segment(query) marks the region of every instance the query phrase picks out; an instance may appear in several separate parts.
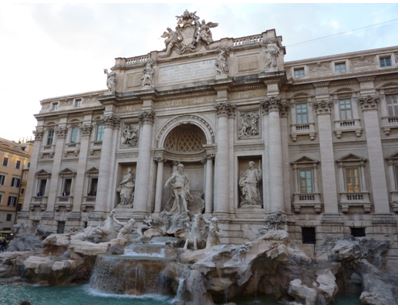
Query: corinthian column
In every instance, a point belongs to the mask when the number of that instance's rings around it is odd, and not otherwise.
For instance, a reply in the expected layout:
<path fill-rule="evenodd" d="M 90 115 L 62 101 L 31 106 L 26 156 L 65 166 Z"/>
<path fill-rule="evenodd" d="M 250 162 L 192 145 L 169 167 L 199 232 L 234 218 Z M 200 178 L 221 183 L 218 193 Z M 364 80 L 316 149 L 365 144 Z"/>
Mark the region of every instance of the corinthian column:
<path fill-rule="evenodd" d="M 147 207 L 149 195 L 150 177 L 151 154 L 152 136 L 154 117 L 154 111 L 145 111 L 140 115 L 141 125 L 141 129 L 139 138 L 138 159 L 136 171 L 136 181 L 134 197 L 134 212 L 138 214 L 147 214 L 149 211 Z"/>
<path fill-rule="evenodd" d="M 42 141 L 44 133 L 43 127 L 38 126 L 35 132 L 34 130 L 35 139 L 30 160 L 30 167 L 27 179 L 27 186 L 26 186 L 24 202 L 23 207 L 23 211 L 29 211 L 29 206 L 33 196 L 35 195 L 35 189 L 34 185 L 35 181 L 35 172 L 38 172 L 37 167 L 39 158 L 39 154 Z"/>
<path fill-rule="evenodd" d="M 113 147 L 112 148 L 113 140 L 113 132 L 114 128 L 119 124 L 119 120 L 113 113 L 109 113 L 104 116 L 104 126 L 105 124 L 101 153 L 99 170 L 98 187 L 97 192 L 95 209 L 96 211 L 105 212 L 109 207 L 107 204 L 108 197 L 113 191 L 110 186 L 111 170 L 111 158 Z"/>
<path fill-rule="evenodd" d="M 268 199 L 269 203 L 265 208 L 268 213 L 280 212 L 284 212 L 283 179 L 283 168 L 281 131 L 280 118 L 280 110 L 282 105 L 279 96 L 272 96 L 267 98 L 263 105 L 264 110 L 268 113 L 268 143 L 266 144 L 268 155 L 268 169 L 269 173 L 263 177 L 269 177 L 269 193 L 270 195 Z"/>
<path fill-rule="evenodd" d="M 332 102 L 328 101 L 328 99 L 319 99 L 313 104 L 317 115 L 318 129 L 320 149 L 321 165 L 322 185 L 324 205 L 324 210 L 326 214 L 338 214 L 338 208 L 337 189 L 335 171 L 335 164 L 333 148 L 332 131 L 331 118 Z M 314 181 L 317 181 L 316 176 Z"/>
<path fill-rule="evenodd" d="M 66 119 L 63 119 L 59 124 L 56 130 L 56 137 L 57 135 L 55 146 L 55 151 L 53 161 L 49 191 L 47 208 L 46 212 L 53 212 L 57 196 L 57 191 L 58 185 L 59 175 L 63 154 L 65 139 L 66 133 L 67 135 Z"/>
<path fill-rule="evenodd" d="M 372 191 L 375 213 L 382 214 L 390 213 L 387 185 L 386 181 L 384 160 L 382 146 L 380 128 L 377 107 L 380 98 L 369 95 L 358 98 L 363 113 L 365 130 L 367 143 L 368 155 L 371 179 Z"/>
<path fill-rule="evenodd" d="M 215 184 L 214 207 L 214 213 L 229 213 L 229 145 L 228 122 L 228 116 L 234 112 L 234 107 L 230 104 L 226 102 L 221 102 L 216 105 L 217 113 L 217 134 L 216 138 L 217 148 L 215 159 Z"/>
<path fill-rule="evenodd" d="M 86 124 L 84 121 L 81 131 L 79 158 L 77 172 L 76 181 L 74 186 L 75 188 L 73 194 L 73 205 L 72 212 L 80 213 L 80 208 L 83 200 L 83 190 L 85 178 L 86 166 L 88 154 L 89 147 L 90 137 L 92 130 L 92 126 L 90 123 L 91 115 L 87 115 L 89 116 L 85 116 Z"/>

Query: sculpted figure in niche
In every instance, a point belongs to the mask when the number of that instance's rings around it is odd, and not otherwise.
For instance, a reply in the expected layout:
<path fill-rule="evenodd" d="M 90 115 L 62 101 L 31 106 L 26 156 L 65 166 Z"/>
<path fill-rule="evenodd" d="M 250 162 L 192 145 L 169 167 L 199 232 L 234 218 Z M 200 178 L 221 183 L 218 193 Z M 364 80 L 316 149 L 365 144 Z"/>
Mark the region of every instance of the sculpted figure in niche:
<path fill-rule="evenodd" d="M 227 59 L 228 57 L 228 53 L 227 51 L 222 49 L 219 53 L 216 62 L 216 69 L 217 75 L 224 75 L 228 74 L 229 71 Z"/>
<path fill-rule="evenodd" d="M 241 113 L 240 116 L 241 120 L 240 124 L 239 137 L 240 138 L 251 136 L 257 136 L 259 133 L 259 114 L 257 113 Z"/>
<path fill-rule="evenodd" d="M 110 92 L 115 92 L 116 84 L 116 73 L 112 71 L 110 72 L 109 73 L 107 69 L 104 69 L 104 72 L 107 76 L 107 87 Z"/>
<path fill-rule="evenodd" d="M 258 167 L 257 169 L 254 161 L 250 161 L 249 166 L 247 170 L 241 174 L 239 181 L 240 191 L 241 192 L 240 199 L 240 207 L 244 208 L 249 207 L 261 207 L 261 199 L 259 187 L 259 183 L 261 180 L 261 171 Z"/>
<path fill-rule="evenodd" d="M 191 198 L 189 184 L 189 180 L 184 173 L 184 164 L 178 164 L 176 171 L 172 175 L 166 182 L 165 185 L 166 188 L 169 187 L 173 190 L 173 204 L 169 212 L 172 213 L 188 213 L 188 202 Z"/>
<path fill-rule="evenodd" d="M 126 124 L 122 132 L 121 141 L 122 144 L 131 146 L 133 147 L 137 145 L 138 139 L 138 127 L 134 125 L 130 124 Z"/>
<path fill-rule="evenodd" d="M 143 73 L 144 74 L 142 78 L 142 86 L 145 87 L 149 87 L 153 86 L 153 79 L 154 71 L 153 66 L 153 62 L 151 59 L 146 62 L 146 64 Z"/>
<path fill-rule="evenodd" d="M 118 194 L 119 192 L 120 198 L 120 202 L 118 205 L 118 207 L 128 208 L 132 207 L 133 195 L 135 185 L 134 181 L 134 177 L 131 171 L 131 167 L 130 169 L 129 167 L 127 172 L 120 183 L 117 189 Z"/>
<path fill-rule="evenodd" d="M 276 43 L 269 43 L 265 51 L 266 53 L 266 60 L 265 71 L 272 71 L 277 69 L 277 60 L 279 53 L 279 49 Z"/>

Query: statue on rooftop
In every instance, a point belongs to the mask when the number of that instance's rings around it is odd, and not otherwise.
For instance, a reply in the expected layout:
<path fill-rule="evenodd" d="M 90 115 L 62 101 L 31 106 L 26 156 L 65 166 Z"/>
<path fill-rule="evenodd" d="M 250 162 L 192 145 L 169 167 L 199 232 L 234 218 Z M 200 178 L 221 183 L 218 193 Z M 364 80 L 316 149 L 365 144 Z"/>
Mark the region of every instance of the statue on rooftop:
<path fill-rule="evenodd" d="M 107 87 L 110 92 L 115 92 L 116 86 L 116 73 L 114 71 L 108 72 L 108 69 L 104 69 L 104 72 L 107 76 Z"/>

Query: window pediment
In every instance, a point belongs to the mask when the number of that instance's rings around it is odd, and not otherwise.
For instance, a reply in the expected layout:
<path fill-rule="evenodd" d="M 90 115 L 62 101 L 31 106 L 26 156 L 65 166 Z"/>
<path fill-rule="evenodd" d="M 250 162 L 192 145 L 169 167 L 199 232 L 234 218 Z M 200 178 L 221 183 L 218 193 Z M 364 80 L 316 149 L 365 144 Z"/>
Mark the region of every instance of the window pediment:
<path fill-rule="evenodd" d="M 99 170 L 97 168 L 93 167 L 91 168 L 90 169 L 86 171 L 86 174 L 89 176 L 97 176 L 99 172 Z"/>
<path fill-rule="evenodd" d="M 291 165 L 295 166 L 306 165 L 316 165 L 320 163 L 319 161 L 315 160 L 312 159 L 306 156 L 304 156 L 291 163 Z"/>
<path fill-rule="evenodd" d="M 74 177 L 76 174 L 76 172 L 74 172 L 68 168 L 67 168 L 63 169 L 63 170 L 59 172 L 59 175 L 63 177 Z"/>
<path fill-rule="evenodd" d="M 49 178 L 51 175 L 52 174 L 43 169 L 42 169 L 40 170 L 39 171 L 35 173 L 35 176 L 39 178 Z"/>

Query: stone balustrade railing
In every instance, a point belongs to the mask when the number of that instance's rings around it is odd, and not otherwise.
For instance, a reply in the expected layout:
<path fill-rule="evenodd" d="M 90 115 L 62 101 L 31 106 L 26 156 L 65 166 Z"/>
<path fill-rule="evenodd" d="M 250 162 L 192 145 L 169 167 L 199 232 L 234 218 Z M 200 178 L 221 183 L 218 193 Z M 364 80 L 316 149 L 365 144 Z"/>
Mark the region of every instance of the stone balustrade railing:
<path fill-rule="evenodd" d="M 150 60 L 150 55 L 146 54 L 148 55 L 135 56 L 135 57 L 126 58 L 125 64 L 127 65 L 131 65 L 144 63 L 148 61 L 149 58 Z"/>
<path fill-rule="evenodd" d="M 263 35 L 262 34 L 258 34 L 258 35 L 247 36 L 233 39 L 233 47 L 237 47 L 241 46 L 252 45 L 257 44 L 262 42 Z"/>

